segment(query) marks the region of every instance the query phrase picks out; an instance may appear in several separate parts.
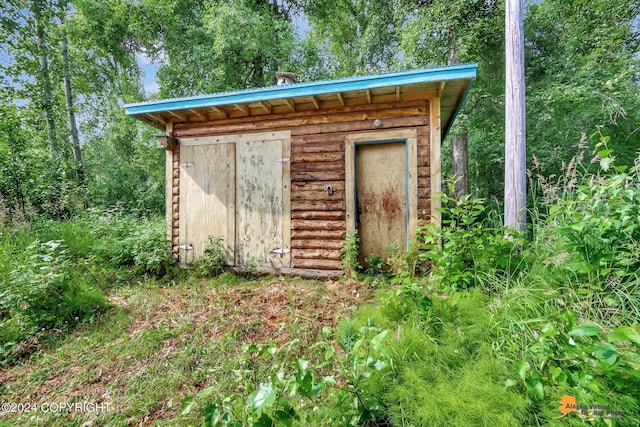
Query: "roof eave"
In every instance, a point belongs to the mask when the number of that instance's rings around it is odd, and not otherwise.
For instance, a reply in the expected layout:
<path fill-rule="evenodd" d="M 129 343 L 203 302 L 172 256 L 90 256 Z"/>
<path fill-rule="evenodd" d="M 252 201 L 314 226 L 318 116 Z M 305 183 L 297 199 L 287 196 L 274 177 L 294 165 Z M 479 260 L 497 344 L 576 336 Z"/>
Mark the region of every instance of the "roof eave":
<path fill-rule="evenodd" d="M 337 93 L 347 92 L 393 86 L 403 86 L 415 84 L 434 82 L 445 82 L 453 80 L 475 80 L 477 64 L 460 65 L 417 70 L 395 73 L 351 78 L 347 79 L 296 84 L 288 86 L 276 86 L 265 88 L 203 96 L 155 101 L 125 105 L 126 114 L 134 116 L 144 114 L 160 113 L 172 110 L 185 110 L 199 108 L 215 107 L 233 104 L 244 104 L 253 102 Z"/>

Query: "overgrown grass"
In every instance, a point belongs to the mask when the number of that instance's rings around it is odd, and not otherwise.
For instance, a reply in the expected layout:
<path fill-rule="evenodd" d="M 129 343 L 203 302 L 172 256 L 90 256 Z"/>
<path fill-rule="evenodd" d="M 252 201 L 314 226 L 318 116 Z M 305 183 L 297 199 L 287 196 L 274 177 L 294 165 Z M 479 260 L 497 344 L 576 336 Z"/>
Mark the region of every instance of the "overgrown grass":
<path fill-rule="evenodd" d="M 219 253 L 212 244 L 210 262 L 194 275 L 177 277 L 164 254 L 161 222 L 142 222 L 115 214 L 91 216 L 68 222 L 3 230 L 1 250 L 8 260 L 0 265 L 3 280 L 16 288 L 18 275 L 34 285 L 76 278 L 109 296 L 111 305 L 106 314 L 84 318 L 74 333 L 59 336 L 51 346 L 36 345 L 29 359 L 0 371 L 1 400 L 19 402 L 27 396 L 38 404 L 61 399 L 110 403 L 112 410 L 104 413 L 74 413 L 2 414 L 0 422 L 9 425 L 166 425 L 273 425 L 327 426 L 518 425 L 640 425 L 640 298 L 638 294 L 640 259 L 640 173 L 637 167 L 617 167 L 603 137 L 596 160 L 601 168 L 597 175 L 577 174 L 579 156 L 560 181 L 537 180 L 544 197 L 538 199 L 528 240 L 492 223 L 482 200 L 443 198 L 443 228 L 425 227 L 418 235 L 415 247 L 406 257 L 392 252 L 390 260 L 376 262 L 376 271 L 387 266 L 393 271 L 356 281 L 357 240 L 352 238 L 345 249 L 350 279 L 337 283 L 318 283 L 274 278 L 247 280 L 226 273 L 212 280 L 200 276 L 221 271 Z M 3 338 L 24 332 L 23 325 L 46 320 L 52 303 L 3 304 Z M 615 418 L 560 406 L 568 396 L 587 408 L 595 404 L 617 411 Z M 47 315 L 29 318 L 28 309 L 39 308 Z"/>
<path fill-rule="evenodd" d="M 276 347 L 287 347 L 287 360 L 303 357 L 310 359 L 316 356 L 312 344 L 323 337 L 322 327 L 335 328 L 340 318 L 347 318 L 368 293 L 355 282 L 350 285 L 270 278 L 246 280 L 226 274 L 211 280 L 191 278 L 176 286 L 160 287 L 150 279 L 135 286 L 119 288 L 112 296 L 113 306 L 107 315 L 62 340 L 55 347 L 35 353 L 28 362 L 0 371 L 0 395 L 3 401 L 23 402 L 27 395 L 30 402 L 74 401 L 108 403 L 111 409 L 102 413 L 11 413 L 0 416 L 0 424 L 61 426 L 80 425 L 90 420 L 96 425 L 114 426 L 131 425 L 201 425 L 205 402 L 197 401 L 190 413 L 181 415 L 181 404 L 184 399 L 212 386 L 211 398 L 241 392 L 245 376 L 259 383 L 272 375 L 273 357 L 241 361 L 245 347 L 253 343 L 273 342 Z"/>
<path fill-rule="evenodd" d="M 0 227 L 0 364 L 17 362 L 42 346 L 71 331 L 77 324 L 94 322 L 109 306 L 106 293 L 114 287 L 150 277 L 167 279 L 178 270 L 173 267 L 169 245 L 164 236 L 164 228 L 161 220 L 144 220 L 112 212 L 92 212 L 68 221 L 46 221 L 29 224 L 13 224 Z"/>

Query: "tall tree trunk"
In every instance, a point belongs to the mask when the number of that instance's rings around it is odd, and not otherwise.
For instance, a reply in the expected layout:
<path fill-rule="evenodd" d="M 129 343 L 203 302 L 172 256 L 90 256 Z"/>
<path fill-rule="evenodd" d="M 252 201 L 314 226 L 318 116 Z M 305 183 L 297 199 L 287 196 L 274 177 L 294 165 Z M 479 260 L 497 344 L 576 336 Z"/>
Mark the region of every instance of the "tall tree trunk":
<path fill-rule="evenodd" d="M 69 125 L 71 133 L 71 138 L 77 181 L 80 186 L 84 186 L 84 174 L 81 149 L 73 99 L 68 53 L 68 39 L 65 26 L 66 24 L 66 12 L 67 6 L 66 1 L 61 3 L 59 16 L 61 28 L 61 52 L 64 74 L 64 88 Z"/>
<path fill-rule="evenodd" d="M 45 28 L 43 14 L 43 0 L 33 0 L 32 7 L 34 16 L 36 23 L 36 34 L 40 68 L 38 74 L 38 79 L 42 92 L 42 104 L 48 128 L 49 146 L 52 161 L 56 158 L 58 154 L 56 131 L 53 108 L 53 102 L 49 69 L 48 51 L 46 43 Z"/>
<path fill-rule="evenodd" d="M 455 183 L 455 192 L 456 198 L 460 198 L 470 194 L 470 185 L 468 159 L 468 132 L 465 124 L 461 124 L 457 132 L 452 137 L 453 168 Z"/>
<path fill-rule="evenodd" d="M 524 43 L 523 20 L 523 0 L 507 0 L 505 20 L 506 28 L 506 104 L 505 139 L 505 170 L 504 221 L 506 226 L 522 232 L 526 227 L 526 140 L 525 117 Z"/>
<path fill-rule="evenodd" d="M 457 126 L 457 131 L 453 134 L 452 139 L 453 173 L 455 181 L 455 197 L 459 198 L 470 194 L 469 168 L 468 165 L 468 131 L 465 123 L 461 122 Z M 448 42 L 449 48 L 447 61 L 448 65 L 454 65 L 459 64 L 458 53 L 457 31 L 451 27 L 448 31 Z"/>

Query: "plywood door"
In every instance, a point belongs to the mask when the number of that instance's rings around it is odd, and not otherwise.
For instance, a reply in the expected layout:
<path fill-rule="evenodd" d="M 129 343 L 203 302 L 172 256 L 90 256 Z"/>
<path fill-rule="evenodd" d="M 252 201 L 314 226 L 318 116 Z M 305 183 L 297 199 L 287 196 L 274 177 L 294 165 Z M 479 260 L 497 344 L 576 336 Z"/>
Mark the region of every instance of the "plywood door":
<path fill-rule="evenodd" d="M 357 145 L 355 150 L 356 166 L 356 178 L 357 224 L 360 241 L 360 252 L 361 262 L 366 257 L 374 254 L 383 256 L 392 242 L 404 250 L 407 243 L 407 175 L 406 144 L 402 142 Z"/>
<path fill-rule="evenodd" d="M 284 250 L 283 227 L 283 160 L 283 140 L 246 140 L 237 142 L 236 169 L 236 266 L 282 267 L 282 256 L 273 251 Z"/>
<path fill-rule="evenodd" d="M 226 257 L 228 263 L 233 263 L 235 236 L 234 232 L 235 224 L 235 148 L 233 143 L 222 144 L 187 146 L 181 147 L 180 182 L 180 204 L 179 209 L 181 256 L 183 261 L 192 262 L 201 257 L 208 244 L 208 236 L 222 237 L 227 250 Z"/>

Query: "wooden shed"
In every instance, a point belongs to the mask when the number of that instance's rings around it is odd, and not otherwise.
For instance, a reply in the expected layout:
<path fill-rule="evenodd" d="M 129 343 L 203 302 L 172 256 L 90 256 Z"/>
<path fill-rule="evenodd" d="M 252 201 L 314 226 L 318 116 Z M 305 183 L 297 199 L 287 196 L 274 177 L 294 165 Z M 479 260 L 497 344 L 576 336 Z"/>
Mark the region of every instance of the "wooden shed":
<path fill-rule="evenodd" d="M 163 130 L 157 146 L 166 150 L 166 197 L 167 233 L 181 261 L 191 263 L 201 256 L 208 243 L 208 235 L 221 237 L 226 248 L 227 263 L 238 268 L 253 268 L 322 275 L 341 272 L 341 249 L 348 233 L 357 229 L 360 239 L 360 257 L 383 253 L 392 242 L 405 249 L 420 221 L 439 222 L 437 195 L 440 191 L 440 145 L 451 126 L 475 78 L 477 65 L 470 64 L 316 82 L 303 83 L 187 98 L 155 101 L 125 106 L 127 114 Z"/>

